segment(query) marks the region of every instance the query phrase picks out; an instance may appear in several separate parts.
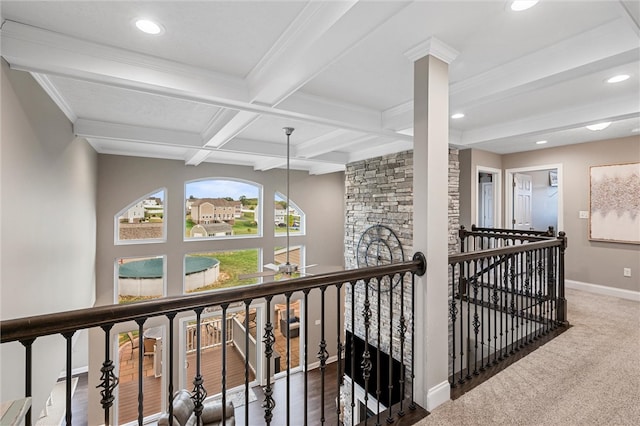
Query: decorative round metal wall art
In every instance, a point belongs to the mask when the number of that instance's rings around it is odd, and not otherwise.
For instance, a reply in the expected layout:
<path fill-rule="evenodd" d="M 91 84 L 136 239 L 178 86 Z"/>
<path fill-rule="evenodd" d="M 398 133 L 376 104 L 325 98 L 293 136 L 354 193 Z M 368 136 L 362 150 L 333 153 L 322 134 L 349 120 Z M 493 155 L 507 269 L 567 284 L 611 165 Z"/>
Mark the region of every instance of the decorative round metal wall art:
<path fill-rule="evenodd" d="M 368 267 L 386 265 L 404 261 L 404 254 L 401 242 L 393 230 L 387 226 L 378 224 L 370 227 L 363 232 L 359 240 L 357 247 L 357 267 Z M 401 276 L 397 275 L 393 277 L 386 277 L 382 280 L 381 287 L 381 291 L 387 291 L 403 279 Z M 370 284 L 370 287 L 377 289 L 376 285 Z"/>

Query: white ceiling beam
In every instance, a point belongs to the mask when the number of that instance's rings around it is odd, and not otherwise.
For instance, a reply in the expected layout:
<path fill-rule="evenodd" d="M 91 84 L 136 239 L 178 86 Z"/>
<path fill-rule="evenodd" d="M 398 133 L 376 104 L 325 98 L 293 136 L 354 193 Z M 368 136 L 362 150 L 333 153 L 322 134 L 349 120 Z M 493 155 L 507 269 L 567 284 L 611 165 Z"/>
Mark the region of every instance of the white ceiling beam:
<path fill-rule="evenodd" d="M 113 123 L 82 119 L 77 119 L 73 126 L 74 134 L 80 137 L 91 138 L 95 138 L 107 140 L 120 140 L 145 143 L 171 145 L 169 146 L 188 148 L 195 148 L 200 146 L 202 142 L 200 135 L 196 133 L 130 125 L 118 123 Z"/>
<path fill-rule="evenodd" d="M 410 142 L 397 140 L 381 145 L 377 145 L 368 149 L 358 151 L 349 155 L 349 161 L 346 163 L 369 159 L 413 149 L 413 142 Z"/>
<path fill-rule="evenodd" d="M 630 94 L 613 99 L 585 105 L 570 109 L 558 110 L 545 114 L 520 120 L 463 132 L 461 138 L 456 142 L 462 145 L 467 146 L 492 140 L 525 135 L 535 135 L 581 127 L 591 123 L 603 121 L 617 121 L 640 115 L 640 107 L 637 94 Z M 602 112 L 603 108 L 607 111 L 607 115 L 603 117 Z"/>
<path fill-rule="evenodd" d="M 59 92 L 55 86 L 51 81 L 47 75 L 36 73 L 32 73 L 33 78 L 38 82 L 43 89 L 51 98 L 69 120 L 72 124 L 76 121 L 78 117 L 71 108 L 66 100 L 63 95 Z"/>
<path fill-rule="evenodd" d="M 391 2 L 375 9 L 366 15 L 356 14 L 349 15 L 349 11 L 356 5 L 358 1 L 342 1 L 340 2 L 309 2 L 277 41 L 247 76 L 251 103 L 274 107 L 286 99 L 325 69 L 337 61 L 361 42 L 387 20 L 405 7 L 409 3 Z M 243 115 L 239 114 L 224 128 L 205 145 L 207 146 L 222 147 L 257 118 L 248 114 Z M 187 164 L 197 164 L 195 160 L 202 158 L 204 154 L 198 153 Z M 343 25 L 345 20 L 354 21 L 348 25 Z"/>

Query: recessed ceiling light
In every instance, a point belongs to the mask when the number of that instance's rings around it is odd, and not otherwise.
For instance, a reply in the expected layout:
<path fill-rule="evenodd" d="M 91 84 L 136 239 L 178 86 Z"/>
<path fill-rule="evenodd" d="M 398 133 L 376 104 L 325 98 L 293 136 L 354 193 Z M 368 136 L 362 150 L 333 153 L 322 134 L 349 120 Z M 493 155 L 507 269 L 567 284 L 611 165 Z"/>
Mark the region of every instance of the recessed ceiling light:
<path fill-rule="evenodd" d="M 158 24 L 150 20 L 146 19 L 138 19 L 135 23 L 136 27 L 141 31 L 145 33 L 153 35 L 157 35 L 163 32 L 163 28 Z"/>
<path fill-rule="evenodd" d="M 597 131 L 605 129 L 612 123 L 610 122 L 600 122 L 602 123 L 598 123 L 591 125 L 587 125 L 586 128 L 593 131 Z"/>
<path fill-rule="evenodd" d="M 512 2 L 510 7 L 514 11 L 523 11 L 528 9 L 534 6 L 538 3 L 538 0 L 516 0 Z"/>
<path fill-rule="evenodd" d="M 640 132 L 640 128 L 635 128 L 630 131 L 633 133 Z"/>
<path fill-rule="evenodd" d="M 451 116 L 452 119 L 459 119 L 464 117 L 465 115 L 462 113 L 456 113 Z"/>
<path fill-rule="evenodd" d="M 545 144 L 549 141 L 545 140 L 539 140 L 541 141 L 537 141 L 536 144 L 540 145 Z"/>
<path fill-rule="evenodd" d="M 606 80 L 608 84 L 609 83 L 616 83 L 624 81 L 630 78 L 630 76 L 625 74 L 620 74 L 622 75 L 617 75 L 610 78 Z"/>

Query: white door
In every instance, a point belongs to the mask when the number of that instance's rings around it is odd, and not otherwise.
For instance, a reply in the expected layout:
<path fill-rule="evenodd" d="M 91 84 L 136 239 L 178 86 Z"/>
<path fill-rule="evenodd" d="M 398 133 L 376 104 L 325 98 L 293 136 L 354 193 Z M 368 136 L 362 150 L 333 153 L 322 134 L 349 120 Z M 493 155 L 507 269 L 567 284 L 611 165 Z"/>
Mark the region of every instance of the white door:
<path fill-rule="evenodd" d="M 531 176 L 517 173 L 514 176 L 514 181 L 513 185 L 514 191 L 513 197 L 514 201 L 513 222 L 513 229 L 526 230 L 530 230 L 532 227 L 532 222 L 531 218 L 532 214 L 532 181 Z"/>
<path fill-rule="evenodd" d="M 479 227 L 494 227 L 493 207 L 494 205 L 493 186 L 493 182 L 482 182 L 481 185 L 481 193 L 482 199 L 481 203 L 480 220 Z"/>

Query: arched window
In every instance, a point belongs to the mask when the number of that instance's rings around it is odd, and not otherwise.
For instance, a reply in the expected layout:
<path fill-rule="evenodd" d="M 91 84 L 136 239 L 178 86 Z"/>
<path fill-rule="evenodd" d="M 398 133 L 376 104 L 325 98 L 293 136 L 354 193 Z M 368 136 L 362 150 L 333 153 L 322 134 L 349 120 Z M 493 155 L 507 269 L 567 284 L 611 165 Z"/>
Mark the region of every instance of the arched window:
<path fill-rule="evenodd" d="M 127 206 L 116 214 L 114 218 L 116 233 L 115 238 L 116 244 L 127 244 L 145 242 L 162 242 L 166 241 L 165 202 L 166 189 L 160 189 L 145 195 Z"/>
<path fill-rule="evenodd" d="M 252 182 L 218 178 L 204 179 L 185 183 L 185 239 L 222 238 L 238 238 L 262 235 L 260 223 L 261 217 L 260 211 L 262 190 L 260 185 Z"/>
<path fill-rule="evenodd" d="M 281 236 L 286 235 L 287 212 L 289 215 L 289 231 L 290 235 L 305 235 L 305 213 L 290 199 L 287 207 L 286 196 L 276 191 L 274 199 L 274 203 L 275 209 L 274 213 L 275 225 L 275 236 Z"/>

